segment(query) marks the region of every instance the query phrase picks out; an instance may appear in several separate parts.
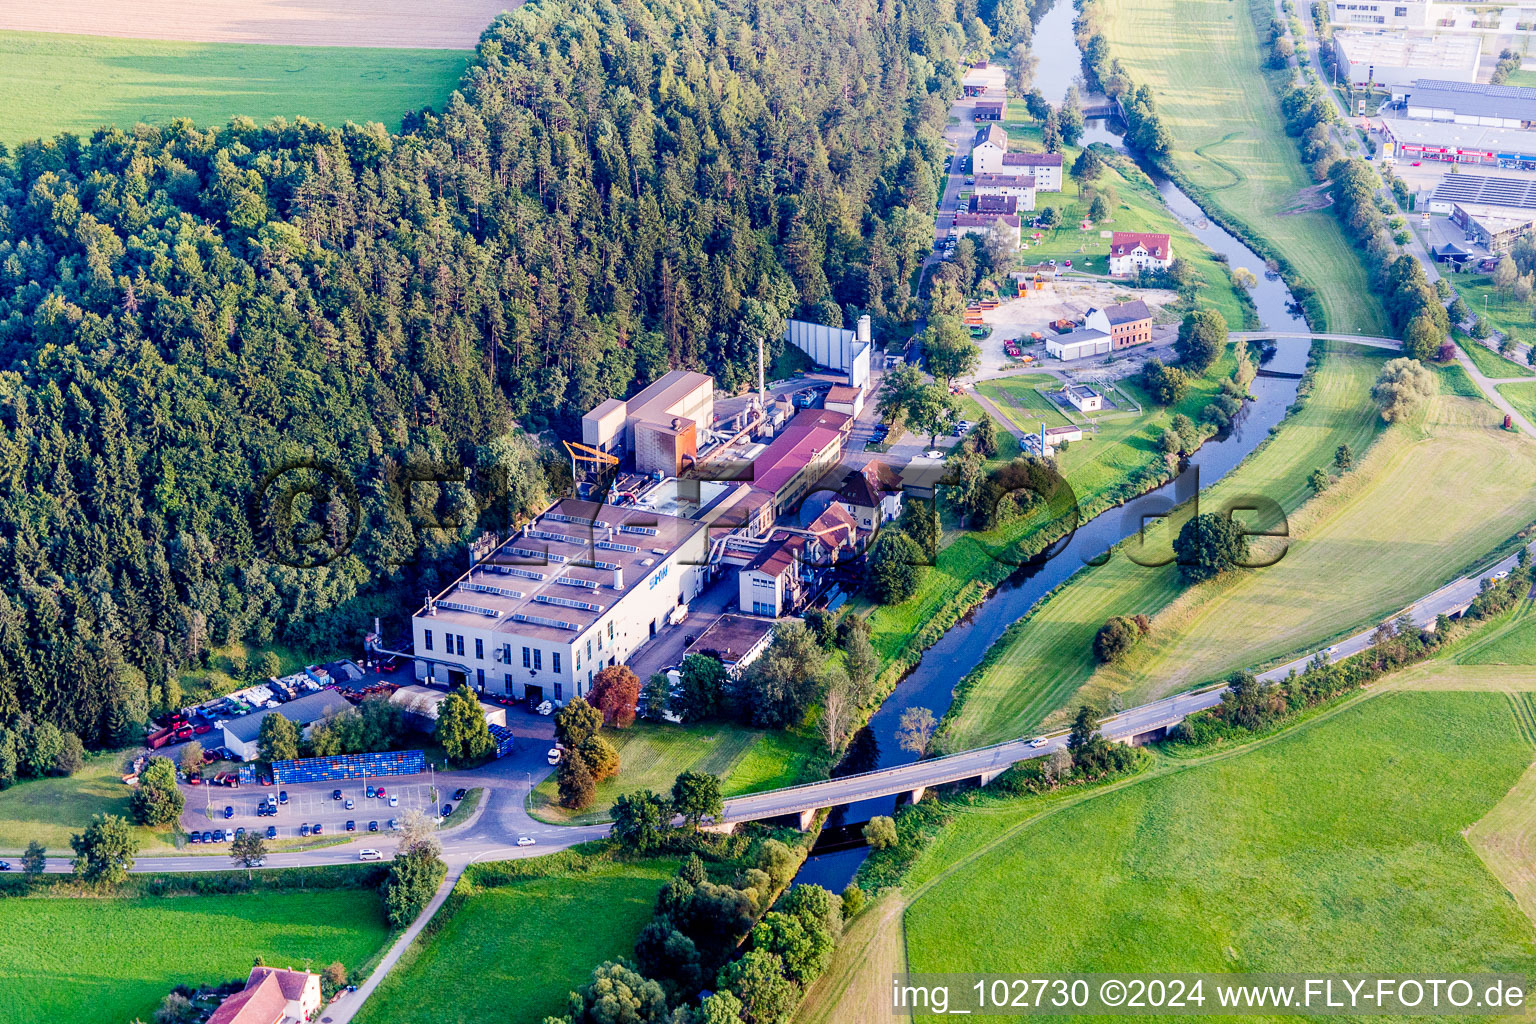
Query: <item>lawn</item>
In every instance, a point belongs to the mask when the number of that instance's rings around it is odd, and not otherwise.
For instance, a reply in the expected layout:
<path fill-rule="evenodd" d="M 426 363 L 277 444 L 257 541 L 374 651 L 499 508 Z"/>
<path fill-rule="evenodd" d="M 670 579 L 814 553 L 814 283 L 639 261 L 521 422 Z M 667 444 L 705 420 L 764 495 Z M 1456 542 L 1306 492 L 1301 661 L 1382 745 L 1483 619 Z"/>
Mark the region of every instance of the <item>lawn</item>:
<path fill-rule="evenodd" d="M 1503 694 L 1398 691 L 1355 702 L 1242 752 L 1160 774 L 1075 802 L 1013 801 L 976 811 L 963 811 L 914 867 L 913 898 L 905 919 L 910 970 L 925 972 L 1019 971 L 1022 966 L 1049 972 L 1297 972 L 1329 970 L 1375 973 L 1509 971 L 1523 974 L 1536 968 L 1536 932 L 1461 835 L 1502 800 L 1532 759 L 1532 744 L 1519 731 Z"/>
<path fill-rule="evenodd" d="M 88 134 L 101 125 L 128 127 L 140 121 L 163 125 L 177 117 L 187 117 L 200 126 L 220 126 L 234 116 L 247 116 L 262 124 L 274 117 L 307 118 L 329 124 L 381 122 L 394 129 L 405 112 L 446 103 L 473 53 L 467 50 L 322 47 L 194 43 L 0 31 L 0 65 L 7 70 L 0 82 L 0 142 L 9 145 L 66 131 Z"/>
<path fill-rule="evenodd" d="M 72 777 L 29 780 L 0 791 L 0 851 L 20 852 L 33 839 L 41 841 L 54 853 L 68 853 L 70 836 L 84 828 L 95 813 L 109 813 L 131 819 L 129 808 L 131 789 L 121 781 L 124 754 L 106 753 L 89 757 L 84 768 Z M 173 832 L 156 832 L 147 827 L 135 827 L 143 851 L 150 852 L 170 852 Z"/>
<path fill-rule="evenodd" d="M 1528 383 L 1509 384 L 1497 386 L 1499 391 L 1516 409 L 1530 418 L 1536 418 L 1536 383 Z"/>
<path fill-rule="evenodd" d="M 1473 274 L 1461 273 L 1449 279 L 1472 313 L 1485 316 L 1491 326 L 1519 342 L 1528 343 L 1536 342 L 1536 323 L 1533 319 L 1531 303 L 1517 301 L 1511 293 L 1502 293 L 1493 286 L 1491 274 Z M 1493 376 L 1530 376 L 1534 371 L 1528 366 L 1515 363 L 1518 372 L 1510 373 L 1506 367 L 1497 371 L 1483 370 Z"/>
<path fill-rule="evenodd" d="M 1262 55 L 1249 5 L 1267 26 L 1273 10 L 1269 0 L 1104 0 L 1104 29 L 1112 56 L 1121 60 L 1137 84 L 1149 86 L 1174 141 L 1172 156 L 1176 169 L 1202 203 L 1214 205 L 1224 220 L 1244 226 L 1244 234 L 1268 240 L 1294 267 L 1305 283 L 1316 291 L 1330 331 L 1386 335 L 1387 321 L 1359 258 L 1328 210 L 1301 209 L 1301 192 L 1314 184 L 1301 164 L 1294 141 L 1286 135 L 1274 86 L 1275 72 L 1261 72 Z"/>
<path fill-rule="evenodd" d="M 417 941 L 400 964 L 378 988 L 356 1020 L 362 1024 L 529 1024 L 566 1011 L 566 994 L 589 979 L 592 969 L 603 961 L 631 955 L 635 937 L 652 916 L 657 893 L 676 871 L 676 862 L 659 860 L 597 867 L 590 871 L 519 880 L 507 885 L 469 889 L 465 899 L 434 934 Z"/>
<path fill-rule="evenodd" d="M 732 723 L 708 722 L 685 726 L 639 721 L 625 730 L 605 729 L 603 734 L 618 749 L 621 767 L 618 775 L 599 784 L 593 804 L 585 812 L 571 813 L 558 806 L 558 794 L 553 774 L 534 789 L 529 811 L 539 819 L 558 824 L 586 824 L 608 820 L 609 810 L 619 795 L 643 789 L 666 793 L 679 773 L 691 769 L 719 776 L 726 797 L 798 783 L 802 765 L 816 754 L 819 742 L 808 734 L 771 732 L 746 728 Z"/>
<path fill-rule="evenodd" d="M 1536 503 L 1536 441 L 1497 429 L 1500 417 L 1487 404 L 1460 398 L 1439 398 L 1422 426 L 1399 426 L 1388 432 L 1355 472 L 1291 518 L 1291 540 L 1283 559 L 1273 565 L 1188 589 L 1154 618 L 1150 637 L 1120 665 L 1100 669 L 1090 681 L 1091 692 L 1122 691 L 1128 705 L 1217 678 L 1236 668 L 1261 665 L 1370 626 L 1453 578 L 1530 523 Z"/>
<path fill-rule="evenodd" d="M 1536 617 L 1531 614 L 1533 605 L 1529 602 L 1522 602 L 1515 612 L 1496 628 L 1455 652 L 1455 660 L 1462 665 L 1512 665 L 1529 666 L 1536 665 Z"/>
<path fill-rule="evenodd" d="M 161 999 L 176 985 L 213 985 L 245 977 L 258 954 L 268 965 L 319 969 L 338 959 L 351 970 L 367 963 L 387 937 L 377 894 L 371 891 L 321 890 L 250 894 L 118 899 L 40 898 L 0 899 L 0 1013 L 9 1024 L 122 1024 L 136 1018 L 150 1021 Z"/>
<path fill-rule="evenodd" d="M 1484 343 L 1468 337 L 1460 337 L 1456 338 L 1476 367 L 1485 375 L 1495 380 L 1516 377 L 1528 377 L 1536 375 L 1536 370 L 1528 365 L 1523 365 L 1500 354 Z"/>
<path fill-rule="evenodd" d="M 945 725 L 944 745 L 952 750 L 993 742 L 1026 733 L 1062 709 L 1094 671 L 1091 637 L 1110 615 L 1155 614 L 1175 599 L 1181 590 L 1173 568 L 1146 568 L 1127 557 L 1128 547 L 1122 544 L 1106 564 L 1082 569 L 1000 640 Z M 1202 510 L 1218 509 L 1236 497 L 1255 494 L 1271 498 L 1290 514 L 1312 496 L 1306 478 L 1316 468 L 1329 465 L 1339 444 L 1347 443 L 1359 457 L 1370 445 L 1382 425 L 1368 394 L 1386 354 L 1345 346 L 1329 346 L 1316 373 L 1309 400 L 1279 426 L 1277 434 L 1226 477 L 1201 494 Z M 1234 647 L 1228 650 L 1247 654 L 1246 648 Z"/>
<path fill-rule="evenodd" d="M 1099 179 L 1083 187 L 1069 170 L 1081 151 L 1080 147 L 1062 146 L 1063 164 L 1069 173 L 1064 174 L 1062 192 L 1036 192 L 1036 215 L 1047 206 L 1057 208 L 1061 221 L 1055 229 L 1027 229 L 1025 234 L 1028 247 L 1020 252 L 1018 261 L 1034 264 L 1050 259 L 1073 260 L 1076 269 L 1106 275 L 1109 240 L 1100 233 L 1114 231 L 1144 231 L 1170 234 L 1175 253 L 1189 264 L 1206 284 L 1200 294 L 1201 302 L 1219 310 L 1234 329 L 1247 322 L 1249 307 L 1238 297 L 1231 282 L 1228 267 L 1169 213 L 1154 183 L 1128 157 L 1114 155 Z M 1042 151 L 1040 126 L 1029 117 L 1024 101 L 1017 97 L 1010 102 L 1007 129 L 1011 145 Z M 1085 230 L 1081 227 L 1090 204 L 1082 199 L 1083 192 L 1112 190 L 1115 201 L 1109 219 Z M 1043 230 L 1045 237 L 1037 242 L 1027 240 L 1034 230 Z M 1263 268 L 1248 268 L 1262 275 Z M 1092 261 L 1084 267 L 1084 255 Z"/>

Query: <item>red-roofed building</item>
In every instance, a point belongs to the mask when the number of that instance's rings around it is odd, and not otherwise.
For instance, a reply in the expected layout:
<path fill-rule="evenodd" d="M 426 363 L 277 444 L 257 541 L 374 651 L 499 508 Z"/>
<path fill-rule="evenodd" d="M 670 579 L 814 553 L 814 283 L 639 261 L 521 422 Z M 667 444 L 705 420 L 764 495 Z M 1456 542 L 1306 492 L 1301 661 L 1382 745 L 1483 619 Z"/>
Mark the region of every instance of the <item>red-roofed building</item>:
<path fill-rule="evenodd" d="M 956 214 L 954 220 L 954 232 L 957 237 L 968 234 L 980 236 L 983 241 L 997 231 L 1007 240 L 1012 250 L 1018 249 L 1021 239 L 1021 220 L 1019 215 L 1000 212 L 992 213 L 975 213 L 963 211 Z"/>
<path fill-rule="evenodd" d="M 774 495 L 774 518 L 796 508 L 818 481 L 838 464 L 852 419 L 845 414 L 822 409 L 799 413 L 753 462 L 753 487 Z"/>
<path fill-rule="evenodd" d="M 1109 272 L 1115 276 L 1135 276 L 1141 269 L 1166 270 L 1173 261 L 1170 236 L 1166 234 L 1116 231 L 1112 235 L 1109 259 Z"/>
<path fill-rule="evenodd" d="M 319 976 L 311 973 L 254 966 L 243 990 L 228 997 L 211 1015 L 207 1024 L 303 1024 L 319 1012 L 322 1000 Z"/>

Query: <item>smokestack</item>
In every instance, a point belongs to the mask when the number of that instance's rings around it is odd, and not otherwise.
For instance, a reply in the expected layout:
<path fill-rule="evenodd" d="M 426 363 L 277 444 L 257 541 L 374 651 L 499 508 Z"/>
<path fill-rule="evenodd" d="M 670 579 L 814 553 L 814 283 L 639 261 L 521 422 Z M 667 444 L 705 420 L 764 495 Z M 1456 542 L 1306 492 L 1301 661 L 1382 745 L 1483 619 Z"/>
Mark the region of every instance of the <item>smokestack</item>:
<path fill-rule="evenodd" d="M 612 585 L 614 590 L 621 592 L 624 588 L 623 572 L 622 567 L 616 567 L 613 571 L 613 578 Z"/>
<path fill-rule="evenodd" d="M 761 408 L 766 412 L 767 404 L 767 393 L 765 377 L 765 359 L 763 338 L 759 337 L 758 342 L 758 387 Z"/>
<path fill-rule="evenodd" d="M 857 322 L 857 338 L 860 343 L 869 343 L 871 339 L 871 318 L 869 314 L 865 314 L 860 316 Z"/>

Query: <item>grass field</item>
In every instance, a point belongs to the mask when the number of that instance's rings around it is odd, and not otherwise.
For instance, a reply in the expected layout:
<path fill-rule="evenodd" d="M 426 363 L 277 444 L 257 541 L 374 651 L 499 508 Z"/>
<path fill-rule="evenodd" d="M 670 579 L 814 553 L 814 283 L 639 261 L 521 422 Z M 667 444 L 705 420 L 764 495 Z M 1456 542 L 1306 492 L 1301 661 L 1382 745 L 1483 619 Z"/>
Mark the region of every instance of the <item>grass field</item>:
<path fill-rule="evenodd" d="M 1058 228 L 1043 230 L 1045 237 L 1038 242 L 1030 241 L 1018 258 L 1034 264 L 1048 259 L 1073 260 L 1075 268 L 1106 275 L 1109 239 L 1100 237 L 1102 231 L 1141 231 L 1169 233 L 1176 255 L 1188 262 L 1205 283 L 1199 299 L 1222 313 L 1234 329 L 1245 322 L 1248 309 L 1235 293 L 1228 269 L 1168 211 L 1154 183 L 1128 158 L 1117 155 L 1099 178 L 1087 187 L 1100 192 L 1112 190 L 1116 200 L 1109 219 L 1084 230 L 1081 226 L 1089 208 L 1079 181 L 1069 173 L 1064 175 L 1061 193 L 1037 192 L 1036 213 L 1048 206 L 1056 208 L 1061 216 Z M 1040 126 L 1029 117 L 1024 100 L 1016 98 L 1010 103 L 1007 130 L 1012 144 L 1042 151 Z M 1069 169 L 1081 151 L 1080 147 L 1062 146 L 1063 165 Z M 1247 268 L 1262 275 L 1262 267 Z M 1034 229 L 1026 229 L 1027 239 Z M 1084 266 L 1085 255 L 1091 262 Z"/>
<path fill-rule="evenodd" d="M 188 117 L 200 126 L 218 126 L 237 116 L 249 116 L 261 124 L 278 115 L 291 120 L 301 116 L 329 124 L 382 122 L 393 129 L 406 111 L 444 104 L 472 56 L 469 50 L 286 46 L 196 43 L 0 31 L 0 66 L 7 70 L 0 82 L 0 142 L 9 145 L 66 131 L 86 134 L 103 125 L 127 127 L 139 122 L 165 125 L 174 117 Z"/>
<path fill-rule="evenodd" d="M 360 1024 L 532 1024 L 566 1010 L 565 995 L 588 979 L 593 968 L 605 960 L 630 956 L 635 937 L 650 919 L 658 891 L 677 869 L 673 861 L 649 861 L 600 867 L 588 872 L 557 875 L 475 890 L 434 935 L 418 942 L 376 991 L 356 1020 Z"/>
<path fill-rule="evenodd" d="M 1529 302 L 1518 302 L 1510 292 L 1502 293 L 1494 287 L 1491 274 L 1472 274 L 1462 273 L 1451 277 L 1451 283 L 1473 313 L 1485 316 L 1490 325 L 1520 342 L 1529 343 L 1536 342 L 1536 322 L 1532 316 L 1532 308 Z M 1492 376 L 1528 376 L 1534 371 L 1517 363 L 1520 373 L 1498 372 Z"/>
<path fill-rule="evenodd" d="M 0 899 L 0 1013 L 9 1024 L 120 1024 L 138 1018 L 149 1021 L 162 998 L 177 984 L 210 985 L 245 978 L 256 955 L 272 966 L 320 969 L 338 959 L 351 970 L 365 964 L 383 944 L 386 934 L 377 894 L 371 891 L 324 891 L 123 899 L 34 898 Z"/>
<path fill-rule="evenodd" d="M 1283 559 L 1274 565 L 1189 589 L 1153 619 L 1152 635 L 1120 665 L 1099 670 L 1090 682 L 1091 691 L 1123 691 L 1128 705 L 1221 676 L 1236 668 L 1261 664 L 1371 625 L 1449 580 L 1530 523 L 1536 503 L 1536 441 L 1497 429 L 1499 416 L 1485 404 L 1458 398 L 1437 399 L 1422 428 L 1401 426 L 1389 431 L 1355 471 L 1291 519 L 1292 538 Z"/>
<path fill-rule="evenodd" d="M 1478 369 L 1485 375 L 1495 380 L 1516 377 L 1528 377 L 1536 375 L 1536 369 L 1516 362 L 1500 354 L 1481 342 L 1468 338 L 1458 338 L 1461 345 Z"/>
<path fill-rule="evenodd" d="M 624 730 L 607 729 L 602 733 L 618 749 L 621 767 L 618 775 L 599 784 L 595 800 L 587 811 L 573 814 L 558 806 L 558 795 L 554 774 L 534 789 L 530 810 L 538 819 L 561 824 L 586 824 L 606 820 L 614 800 L 621 794 L 647 788 L 660 793 L 668 793 L 677 775 L 689 768 L 720 776 L 725 796 L 776 788 L 800 781 L 801 766 L 816 753 L 818 741 L 808 734 L 758 731 L 730 723 L 710 722 L 687 726 L 638 722 Z"/>
<path fill-rule="evenodd" d="M 1536 417 L 1536 383 L 1503 384 L 1498 387 L 1499 392 L 1519 411 L 1529 417 Z"/>
<path fill-rule="evenodd" d="M 1086 568 L 1037 608 L 1032 617 L 1010 631 L 990 655 L 990 661 L 945 726 L 945 747 L 956 749 L 993 742 L 1026 732 L 1058 712 L 1093 673 L 1092 636 L 1111 614 L 1155 614 L 1175 599 L 1181 589 L 1172 567 L 1148 569 L 1130 560 L 1123 545 L 1105 565 Z M 1317 467 L 1330 465 L 1336 446 L 1345 442 L 1360 456 L 1382 426 L 1367 393 L 1386 355 L 1348 346 L 1329 347 L 1315 376 L 1312 394 L 1302 409 L 1282 422 L 1275 437 L 1225 478 L 1201 494 L 1202 508 L 1210 510 L 1242 494 L 1267 495 L 1290 513 L 1312 495 L 1305 479 Z"/>
<path fill-rule="evenodd" d="M 83 770 L 70 778 L 49 778 L 25 781 L 0 792 L 0 850 L 18 852 L 34 839 L 41 841 L 53 852 L 68 853 L 70 836 L 84 828 L 95 813 L 111 813 L 131 820 L 129 805 L 131 789 L 121 781 L 123 755 L 118 752 L 91 756 Z M 142 850 L 164 852 L 172 848 L 172 831 L 157 832 L 146 827 L 135 827 Z"/>
<path fill-rule="evenodd" d="M 1497 628 L 1456 652 L 1455 659 L 1461 665 L 1503 665 L 1536 666 L 1536 616 L 1532 616 L 1532 604 L 1524 601 L 1513 614 Z"/>
<path fill-rule="evenodd" d="M 1174 141 L 1172 157 L 1181 175 L 1228 220 L 1246 225 L 1249 234 L 1266 239 L 1292 263 L 1307 285 L 1317 290 L 1330 331 L 1384 335 L 1387 327 L 1382 307 L 1372 293 L 1363 266 L 1328 210 L 1297 210 L 1301 191 L 1314 185 L 1299 160 L 1294 140 L 1286 136 L 1276 94 L 1261 67 L 1260 47 L 1248 2 L 1225 0 L 1103 0 L 1105 29 L 1111 55 L 1121 60 L 1135 81 L 1150 87 Z M 1249 0 L 1267 24 L 1273 10 L 1269 0 Z"/>
<path fill-rule="evenodd" d="M 1041 804 L 1020 800 L 981 812 L 963 812 L 917 864 L 913 877 L 926 877 L 905 917 L 907 946 L 912 971 L 1013 971 L 1021 964 L 1048 971 L 1306 971 L 1324 964 L 1343 971 L 1492 970 L 1528 971 L 1536 967 L 1536 934 L 1460 834 L 1501 801 L 1532 760 L 1532 742 L 1520 731 L 1503 694 L 1396 692 L 1357 702 L 1240 752 L 1146 779 L 1049 812 L 1031 823 Z M 1083 855 L 1084 837 L 1092 837 L 1093 855 Z M 1046 922 L 1050 927 L 1020 927 L 1021 922 Z"/>

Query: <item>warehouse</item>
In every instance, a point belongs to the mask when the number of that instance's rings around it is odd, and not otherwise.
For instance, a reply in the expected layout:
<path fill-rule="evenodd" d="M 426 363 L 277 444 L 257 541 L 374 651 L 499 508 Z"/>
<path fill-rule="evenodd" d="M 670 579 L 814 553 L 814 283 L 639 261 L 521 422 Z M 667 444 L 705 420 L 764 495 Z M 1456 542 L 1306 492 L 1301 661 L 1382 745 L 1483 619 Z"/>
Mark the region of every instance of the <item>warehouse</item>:
<path fill-rule="evenodd" d="M 1331 22 L 1337 25 L 1356 26 L 1372 28 L 1423 29 L 1430 27 L 1431 8 L 1439 5 L 1432 0 L 1368 0 L 1364 3 L 1357 0 L 1330 0 L 1329 9 Z"/>
<path fill-rule="evenodd" d="M 1476 80 L 1483 42 L 1479 36 L 1434 36 L 1411 33 L 1377 33 L 1342 31 L 1335 34 L 1334 43 L 1341 76 L 1346 74 L 1351 87 L 1379 86 L 1389 89 L 1396 100 L 1411 92 L 1415 81 L 1422 79 L 1470 83 Z"/>
<path fill-rule="evenodd" d="M 223 723 L 223 744 L 242 761 L 254 760 L 259 756 L 258 743 L 262 721 L 269 715 L 280 715 L 300 727 L 302 735 L 307 735 L 312 724 L 330 715 L 338 713 L 351 707 L 350 703 L 335 689 L 323 689 L 270 709 L 264 709 Z"/>
<path fill-rule="evenodd" d="M 408 685 L 399 689 L 389 697 L 391 703 L 403 708 L 407 726 L 429 734 L 435 732 L 440 713 L 440 706 L 448 695 L 447 691 L 421 685 Z M 480 707 L 488 726 L 507 727 L 506 711 L 504 707 L 481 702 Z"/>
<path fill-rule="evenodd" d="M 416 612 L 412 619 L 416 677 L 454 685 L 465 683 L 481 693 L 523 699 L 534 705 L 547 698 L 559 700 L 586 693 L 598 669 L 621 663 L 666 624 L 671 616 L 701 591 L 708 567 L 708 523 L 637 509 L 564 498 L 552 506 Z"/>
<path fill-rule="evenodd" d="M 1045 342 L 1047 353 L 1055 358 L 1063 360 L 1072 360 L 1107 354 L 1112 350 L 1113 343 L 1110 334 L 1093 328 L 1081 327 L 1061 336 L 1047 337 Z"/>
<path fill-rule="evenodd" d="M 684 651 L 684 657 L 695 654 L 713 657 L 720 661 L 730 676 L 734 677 L 753 662 L 767 649 L 775 633 L 777 622 L 772 618 L 727 613 L 720 616 Z"/>
<path fill-rule="evenodd" d="M 1532 231 L 1536 224 L 1536 210 L 1484 205 L 1454 203 L 1449 219 L 1463 229 L 1469 241 L 1482 245 L 1490 254 L 1498 255 L 1510 252 L 1516 240 Z"/>
<path fill-rule="evenodd" d="M 801 502 L 816 484 L 838 464 L 853 421 L 847 414 L 827 410 L 805 410 L 795 416 L 780 434 L 752 460 L 754 489 L 773 495 L 775 519 L 798 508 Z"/>
<path fill-rule="evenodd" d="M 1450 122 L 1471 126 L 1529 130 L 1536 126 L 1536 88 L 1424 79 L 1415 82 L 1404 102 L 1404 114 L 1408 119 Z"/>

